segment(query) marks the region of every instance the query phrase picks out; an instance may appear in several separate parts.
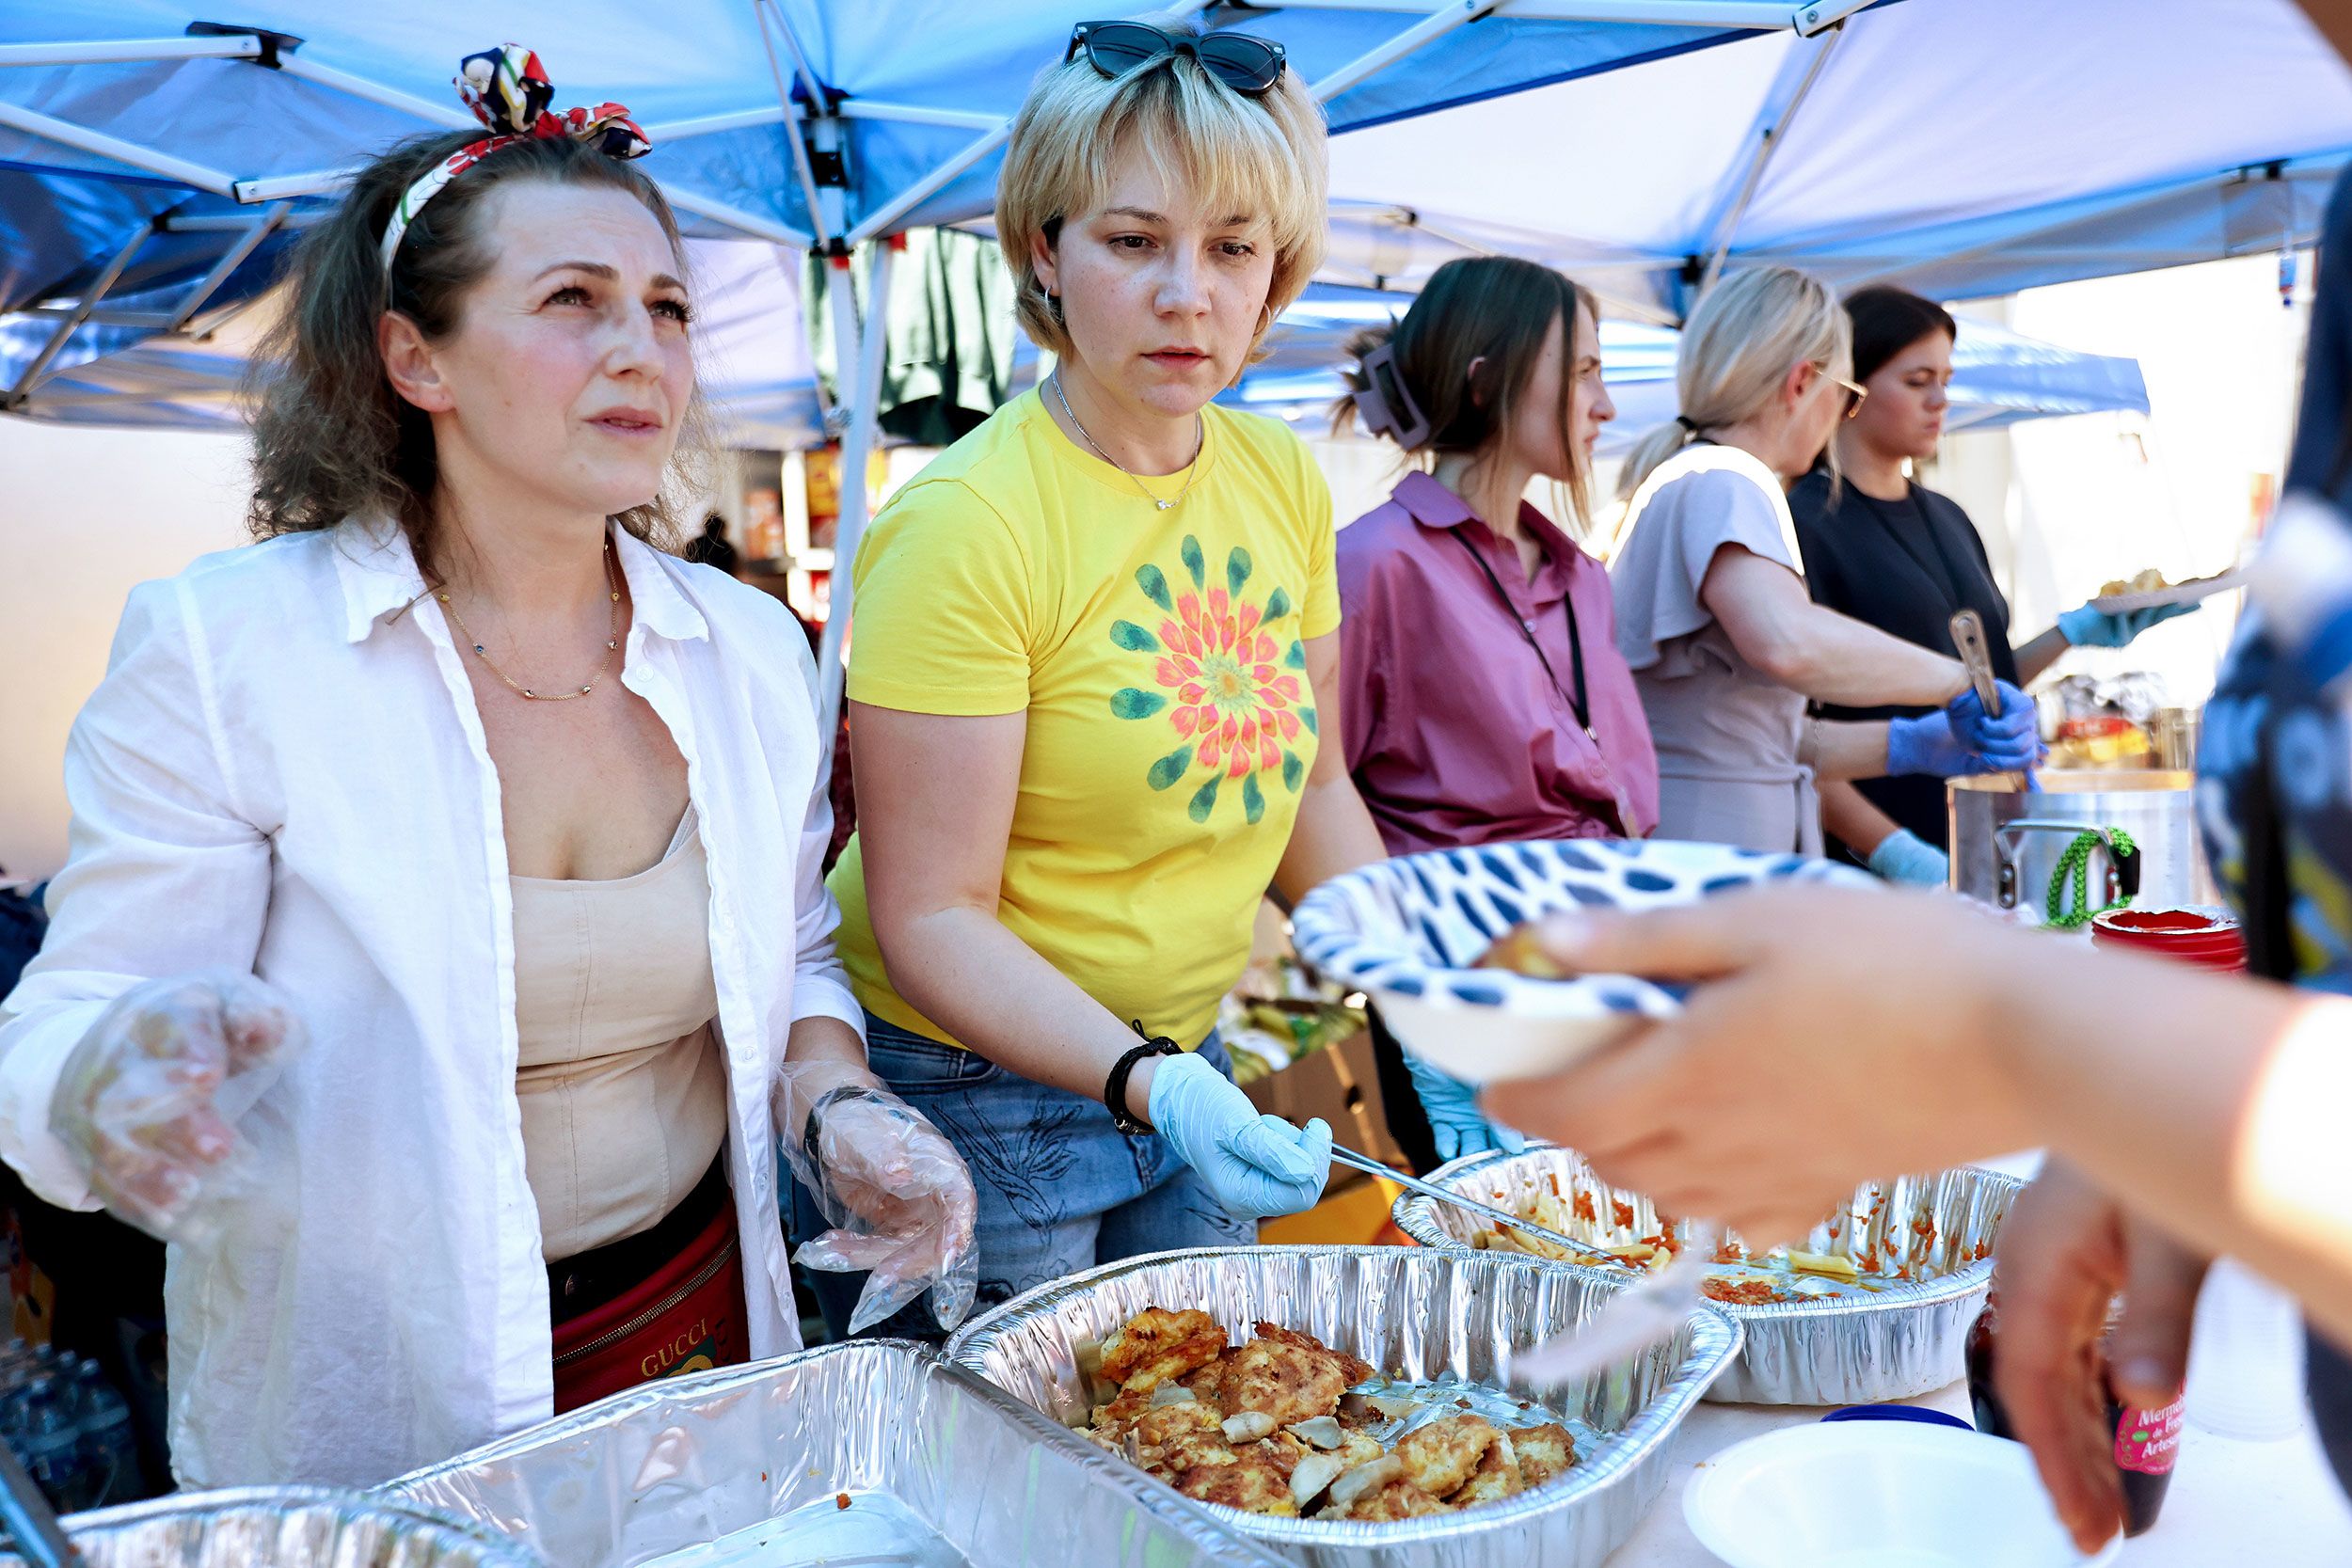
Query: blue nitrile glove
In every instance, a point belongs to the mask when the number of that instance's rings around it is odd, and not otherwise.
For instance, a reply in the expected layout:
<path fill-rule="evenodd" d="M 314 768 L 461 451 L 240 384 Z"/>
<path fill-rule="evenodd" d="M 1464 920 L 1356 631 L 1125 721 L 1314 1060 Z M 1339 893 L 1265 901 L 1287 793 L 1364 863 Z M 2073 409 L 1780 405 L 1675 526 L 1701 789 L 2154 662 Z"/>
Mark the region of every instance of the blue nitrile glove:
<path fill-rule="evenodd" d="M 1207 1061 L 1190 1053 L 1160 1059 L 1149 1092 L 1148 1120 L 1229 1211 L 1259 1218 L 1300 1212 L 1317 1203 L 1329 1175 L 1331 1132 L 1321 1118 L 1312 1119 L 1303 1131 L 1271 1115 L 1262 1116 L 1247 1096 Z"/>
<path fill-rule="evenodd" d="M 1525 1137 L 1508 1127 L 1489 1121 L 1479 1110 L 1474 1088 L 1424 1063 L 1408 1052 L 1403 1058 L 1431 1129 L 1435 1150 L 1441 1162 L 1497 1149 L 1516 1155 L 1525 1149 Z"/>
<path fill-rule="evenodd" d="M 1949 864 L 1947 854 L 1904 828 L 1888 834 L 1867 859 L 1867 869 L 1887 881 L 1911 885 L 1940 886 L 1948 885 Z"/>
<path fill-rule="evenodd" d="M 2028 769 L 2042 758 L 2036 709 L 2021 691 L 2006 683 L 1998 683 L 2003 704 L 1999 716 L 1988 720 L 1973 689 L 1963 692 L 1941 711 L 1914 719 L 1897 719 L 1888 723 L 1887 775 L 1923 774 L 1942 777 Z"/>
<path fill-rule="evenodd" d="M 2201 609 L 2201 601 L 2119 612 L 2101 612 L 2091 601 L 2058 616 L 2058 628 L 2070 645 L 2122 648 L 2154 625 Z"/>

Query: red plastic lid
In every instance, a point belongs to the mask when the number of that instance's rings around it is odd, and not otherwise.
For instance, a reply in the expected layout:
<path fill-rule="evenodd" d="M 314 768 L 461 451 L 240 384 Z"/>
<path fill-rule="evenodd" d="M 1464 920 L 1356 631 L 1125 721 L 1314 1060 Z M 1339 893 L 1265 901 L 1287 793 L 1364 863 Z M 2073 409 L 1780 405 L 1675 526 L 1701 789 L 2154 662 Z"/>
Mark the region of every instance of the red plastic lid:
<path fill-rule="evenodd" d="M 2247 962 L 2244 934 L 2235 919 L 2208 911 L 2174 909 L 2170 910 L 2126 910 L 2100 913 L 2092 921 L 2092 939 L 2094 945 L 2149 953 L 2220 970 L 2242 970 Z"/>

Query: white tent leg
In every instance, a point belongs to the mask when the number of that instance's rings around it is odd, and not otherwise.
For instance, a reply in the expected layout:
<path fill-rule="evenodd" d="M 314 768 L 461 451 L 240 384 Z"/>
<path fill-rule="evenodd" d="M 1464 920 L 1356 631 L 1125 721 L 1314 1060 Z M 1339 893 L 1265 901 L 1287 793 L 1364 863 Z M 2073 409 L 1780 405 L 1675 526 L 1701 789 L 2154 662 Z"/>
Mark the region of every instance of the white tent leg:
<path fill-rule="evenodd" d="M 810 118 L 830 115 L 812 73 L 808 73 L 797 42 L 779 10 L 773 20 L 794 55 L 798 71 L 811 97 L 806 110 L 795 108 L 770 27 L 771 7 L 763 0 L 754 0 L 754 11 L 782 110 L 787 118 L 786 142 L 818 247 L 829 247 L 840 231 L 838 214 L 840 192 L 833 190 L 830 203 L 819 189 L 803 135 L 803 127 Z M 850 372 L 846 362 L 839 374 L 846 376 Z"/>
<path fill-rule="evenodd" d="M 827 267 L 827 291 L 835 344 L 837 400 L 850 410 L 842 438 L 836 480 L 840 509 L 836 525 L 829 610 L 818 650 L 819 777 L 830 777 L 834 741 L 844 700 L 846 675 L 843 650 L 850 625 L 853 599 L 852 568 L 867 515 L 866 467 L 876 437 L 879 388 L 886 341 L 887 306 L 896 246 L 884 241 L 874 247 L 867 270 L 866 312 L 862 325 L 857 316 L 847 260 Z"/>

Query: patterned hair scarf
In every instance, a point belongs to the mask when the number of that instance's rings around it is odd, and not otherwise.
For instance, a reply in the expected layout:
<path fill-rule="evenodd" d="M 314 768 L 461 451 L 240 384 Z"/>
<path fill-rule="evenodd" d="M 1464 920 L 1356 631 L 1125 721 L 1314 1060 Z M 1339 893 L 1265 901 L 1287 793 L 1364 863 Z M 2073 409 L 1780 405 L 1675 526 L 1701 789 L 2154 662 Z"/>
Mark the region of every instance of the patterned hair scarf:
<path fill-rule="evenodd" d="M 394 208 L 381 242 L 382 267 L 388 277 L 403 237 L 419 212 L 456 176 L 501 149 L 524 140 L 568 136 L 617 160 L 633 159 L 650 150 L 651 143 L 622 104 L 607 102 L 592 109 L 574 107 L 559 115 L 547 111 L 554 90 L 535 52 L 509 43 L 465 57 L 454 84 L 462 100 L 493 135 L 463 147 L 411 184 Z"/>

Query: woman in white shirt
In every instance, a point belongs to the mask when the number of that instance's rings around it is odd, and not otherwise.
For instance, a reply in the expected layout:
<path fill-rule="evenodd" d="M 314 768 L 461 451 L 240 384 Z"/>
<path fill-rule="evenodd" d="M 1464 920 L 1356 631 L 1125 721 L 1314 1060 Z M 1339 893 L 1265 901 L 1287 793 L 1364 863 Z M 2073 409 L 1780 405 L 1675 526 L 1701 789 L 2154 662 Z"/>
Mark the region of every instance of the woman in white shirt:
<path fill-rule="evenodd" d="M 838 914 L 819 874 L 830 828 L 805 639 L 769 596 L 651 547 L 672 526 L 660 493 L 695 399 L 680 239 L 659 190 L 622 161 L 645 144 L 622 109 L 557 119 L 534 56 L 511 47 L 468 59 L 469 100 L 505 138 L 420 137 L 377 159 L 303 245 L 256 429 L 255 544 L 134 592 L 108 668 L 68 745 L 73 848 L 54 887 L 49 942 L 0 1014 L 0 1152 L 51 1202 L 113 1211 L 167 1238 L 172 1452 L 183 1483 L 375 1482 L 644 1378 L 799 1348 L 778 1201 L 778 1148 L 848 1228 L 818 1244 L 822 1261 L 872 1269 L 891 1307 L 934 1283 L 945 1313 L 970 1294 L 971 1184 L 949 1146 L 866 1071 L 859 1016 L 830 942 Z"/>

